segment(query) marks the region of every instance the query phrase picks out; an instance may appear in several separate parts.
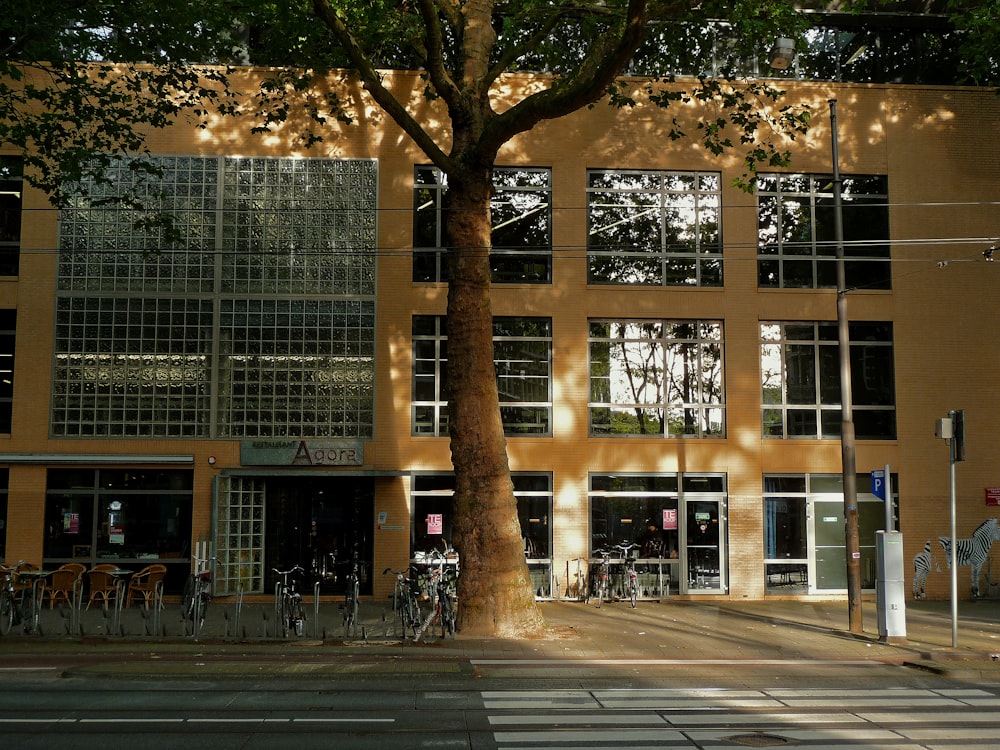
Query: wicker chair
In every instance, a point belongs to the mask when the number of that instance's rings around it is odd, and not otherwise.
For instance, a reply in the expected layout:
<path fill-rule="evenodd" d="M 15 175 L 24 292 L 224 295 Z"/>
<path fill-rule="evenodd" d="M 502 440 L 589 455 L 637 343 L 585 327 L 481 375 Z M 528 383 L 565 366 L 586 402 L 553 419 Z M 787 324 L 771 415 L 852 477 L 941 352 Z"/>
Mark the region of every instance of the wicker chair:
<path fill-rule="evenodd" d="M 127 593 L 126 606 L 131 606 L 137 596 L 142 596 L 144 604 L 144 608 L 148 610 L 156 592 L 156 585 L 165 578 L 167 570 L 166 566 L 159 564 L 152 564 L 133 575 L 129 583 Z"/>
<path fill-rule="evenodd" d="M 50 609 L 54 608 L 57 601 L 61 599 L 65 601 L 68 606 L 72 606 L 74 589 L 87 567 L 80 563 L 66 563 L 52 573 L 47 591 L 49 595 Z"/>
<path fill-rule="evenodd" d="M 118 566 L 111 564 L 98 564 L 87 572 L 90 590 L 88 599 L 87 610 L 96 601 L 101 601 L 106 607 L 116 595 L 116 579 L 107 573 L 108 570 L 115 570 Z"/>

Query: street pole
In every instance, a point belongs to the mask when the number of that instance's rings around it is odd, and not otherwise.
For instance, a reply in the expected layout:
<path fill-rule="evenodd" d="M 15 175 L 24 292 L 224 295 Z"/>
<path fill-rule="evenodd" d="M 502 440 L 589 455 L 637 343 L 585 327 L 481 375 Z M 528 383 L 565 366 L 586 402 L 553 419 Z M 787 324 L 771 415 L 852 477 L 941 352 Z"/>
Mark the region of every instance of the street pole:
<path fill-rule="evenodd" d="M 856 446 L 852 401 L 849 325 L 847 316 L 846 279 L 843 236 L 842 189 L 839 161 L 836 99 L 829 99 L 832 142 L 834 210 L 834 223 L 837 265 L 837 312 L 842 413 L 841 442 L 845 521 L 845 542 L 850 633 L 863 633 L 861 601 L 861 566 L 859 521 L 857 499 Z"/>
<path fill-rule="evenodd" d="M 957 533 L 956 488 L 956 477 L 957 443 L 955 433 L 955 411 L 950 411 L 949 416 L 952 431 L 949 442 L 950 462 L 950 534 L 951 538 L 950 551 L 951 618 L 952 634 L 952 648 L 958 648 L 958 604 L 956 539 Z"/>

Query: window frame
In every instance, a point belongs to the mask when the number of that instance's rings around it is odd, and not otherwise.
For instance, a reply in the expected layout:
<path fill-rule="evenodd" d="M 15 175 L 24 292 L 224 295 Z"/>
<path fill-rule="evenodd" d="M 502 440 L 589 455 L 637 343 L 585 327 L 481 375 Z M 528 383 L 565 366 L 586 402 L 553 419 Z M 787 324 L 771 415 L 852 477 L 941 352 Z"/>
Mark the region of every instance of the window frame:
<path fill-rule="evenodd" d="M 588 323 L 588 416 L 589 434 L 593 437 L 726 438 L 725 328 L 722 320 L 632 319 L 591 319 Z M 611 350 L 615 342 L 620 342 L 623 350 L 628 343 L 654 351 L 657 346 L 662 347 L 660 367 L 654 363 L 650 366 L 654 372 L 672 372 L 667 363 L 675 346 L 682 355 L 687 348 L 695 347 L 696 372 L 705 373 L 705 352 L 717 349 L 712 368 L 713 387 L 718 391 L 716 400 L 712 398 L 712 388 L 706 389 L 704 380 L 699 378 L 694 381 L 697 400 L 672 400 L 669 393 L 676 390 L 667 383 L 654 383 L 654 389 L 661 389 L 653 399 L 626 401 L 613 399 L 614 393 Z M 641 411 L 636 417 L 639 429 L 645 424 L 644 411 L 652 412 L 650 419 L 659 420 L 660 428 L 655 431 L 616 431 L 614 412 L 622 414 L 630 410 Z M 656 336 L 613 336 L 616 325 L 620 329 L 630 328 L 651 330 L 656 326 L 662 332 L 692 325 L 699 333 L 692 337 L 670 336 L 663 333 Z M 608 351 L 607 361 L 595 359 L 595 353 L 603 343 Z M 664 415 L 681 411 L 682 430 L 671 429 L 677 418 Z M 717 427 L 712 430 L 711 411 L 718 411 Z M 601 383 L 605 379 L 608 386 L 602 390 L 609 398 L 600 401 Z M 601 326 L 607 326 L 612 335 L 596 335 Z M 597 422 L 594 417 L 601 411 L 608 411 L 607 418 Z M 645 384 L 636 390 L 633 383 L 631 389 L 634 394 L 645 389 Z M 604 430 L 595 428 L 596 423 L 605 424 Z M 603 364 L 608 369 L 606 373 L 599 372 Z"/>
<path fill-rule="evenodd" d="M 756 192 L 758 289 L 820 289 L 837 288 L 837 244 L 835 238 L 835 204 L 832 174 L 789 174 L 772 173 L 758 175 Z M 889 291 L 892 287 L 888 186 L 887 175 L 860 175 L 841 176 L 843 243 L 845 277 L 847 288 Z M 873 183 L 879 186 L 879 192 L 867 190 Z M 880 225 L 881 229 L 871 236 L 865 236 Z"/>
<path fill-rule="evenodd" d="M 759 325 L 760 338 L 761 410 L 761 435 L 767 439 L 839 439 L 842 420 L 838 327 L 835 321 L 761 321 Z M 857 440 L 895 440 L 897 436 L 893 324 L 889 322 L 855 321 L 848 324 L 852 382 L 852 406 Z M 891 403 L 866 403 L 863 394 L 877 390 L 865 387 L 865 379 L 888 378 L 888 385 L 880 384 L 879 388 L 891 392 Z M 880 435 L 864 426 L 877 424 L 881 412 L 889 415 L 892 427 Z M 811 375 L 811 382 L 789 383 L 789 371 Z M 815 428 L 807 434 L 801 428 L 810 423 Z M 877 339 L 872 337 L 887 331 L 888 338 Z M 801 427 L 795 434 L 789 433 L 796 425 Z"/>
<path fill-rule="evenodd" d="M 500 408 L 506 437 L 546 437 L 552 435 L 552 356 L 553 346 L 551 318 L 538 316 L 520 318 L 515 316 L 495 316 L 493 321 L 494 363 L 500 398 Z M 412 436 L 439 437 L 448 436 L 447 353 L 447 322 L 445 316 L 414 315 L 412 320 L 411 431 Z M 516 382 L 517 377 L 506 375 L 503 363 L 524 361 L 544 368 L 545 373 L 529 376 L 536 381 L 545 380 L 546 397 L 544 401 L 505 399 L 504 382 Z M 546 358 L 518 360 L 497 358 L 497 352 L 502 350 L 502 345 L 516 342 L 546 344 Z M 522 324 L 537 324 L 547 328 L 548 335 L 534 336 L 505 335 L 501 327 Z M 544 425 L 532 430 L 533 421 L 522 422 L 522 429 L 514 430 L 510 426 L 517 423 L 511 418 L 519 411 L 534 410 L 544 413 Z M 418 398 L 427 393 L 433 394 L 431 398 Z"/>
<path fill-rule="evenodd" d="M 547 167 L 496 166 L 493 171 L 494 197 L 491 203 L 495 217 L 503 214 L 504 196 L 525 195 L 528 202 L 534 199 L 536 208 L 528 213 L 538 215 L 544 227 L 545 241 L 535 245 L 518 245 L 493 241 L 490 256 L 493 283 L 552 284 L 552 169 Z M 448 280 L 444 214 L 447 189 L 447 176 L 437 166 L 417 164 L 414 168 L 413 239 L 413 256 L 412 279 L 415 283 L 442 283 Z M 518 175 L 544 177 L 544 186 L 516 184 Z M 495 239 L 499 228 L 495 226 L 492 233 Z M 513 218 L 506 225 L 516 223 Z M 521 264 L 521 273 L 515 270 Z"/>
<path fill-rule="evenodd" d="M 721 172 L 694 171 L 592 169 L 587 172 L 587 241 L 588 285 L 624 285 L 666 287 L 722 287 L 724 282 Z M 610 216 L 603 229 L 624 226 L 655 213 L 656 237 L 647 236 L 637 225 L 634 238 L 646 244 L 596 243 L 595 238 L 601 229 L 594 226 L 604 212 L 614 214 L 616 208 L 624 212 L 621 217 Z M 600 274 L 596 270 L 598 265 L 621 264 L 631 260 L 632 266 L 619 270 L 623 278 L 611 278 L 611 272 Z M 693 189 L 682 189 L 675 186 L 687 179 L 693 183 Z M 685 213 L 694 218 L 685 224 L 678 220 Z M 714 232 L 709 230 L 713 223 L 706 217 L 715 212 Z M 614 195 L 621 199 L 616 203 L 609 202 Z M 687 242 L 678 238 L 688 232 Z M 609 203 L 598 202 L 602 194 Z M 678 221 L 671 220 L 672 211 Z"/>

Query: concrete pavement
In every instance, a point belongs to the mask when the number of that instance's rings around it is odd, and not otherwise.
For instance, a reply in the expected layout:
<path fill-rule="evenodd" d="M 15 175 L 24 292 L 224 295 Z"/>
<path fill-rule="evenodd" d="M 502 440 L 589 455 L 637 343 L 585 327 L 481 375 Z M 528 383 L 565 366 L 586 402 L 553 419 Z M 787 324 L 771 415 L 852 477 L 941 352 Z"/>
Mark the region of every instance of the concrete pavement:
<path fill-rule="evenodd" d="M 540 603 L 550 630 L 542 637 L 517 640 L 468 638 L 443 639 L 432 630 L 418 643 L 402 640 L 390 633 L 391 615 L 380 602 L 362 602 L 363 633 L 347 641 L 343 635 L 338 602 L 320 602 L 318 623 L 311 603 L 307 610 L 309 622 L 303 637 L 275 637 L 271 602 L 252 602 L 237 609 L 235 601 L 221 598 L 214 601 L 198 639 L 184 633 L 178 605 L 169 601 L 157 620 L 137 606 L 122 612 L 119 630 L 111 632 L 112 615 L 96 608 L 80 613 L 78 623 L 69 608 L 43 609 L 40 618 L 40 633 L 27 634 L 19 626 L 0 639 L 0 661 L 42 654 L 120 654 L 137 652 L 214 654 L 220 664 L 228 654 L 281 656 L 298 661 L 333 660 L 391 660 L 399 670 L 403 661 L 418 665 L 514 660 L 541 664 L 558 660 L 635 662 L 647 664 L 674 660 L 724 662 L 746 660 L 879 661 L 908 664 L 937 672 L 1000 678 L 1000 601 L 960 602 L 957 623 L 958 647 L 952 648 L 952 622 L 950 602 L 909 602 L 906 614 L 906 641 L 885 642 L 879 636 L 875 601 L 862 602 L 863 632 L 850 633 L 847 601 L 796 601 L 774 600 L 743 602 L 720 600 L 641 602 L 635 610 L 624 603 L 605 604 L 601 609 L 580 602 L 556 601 Z"/>

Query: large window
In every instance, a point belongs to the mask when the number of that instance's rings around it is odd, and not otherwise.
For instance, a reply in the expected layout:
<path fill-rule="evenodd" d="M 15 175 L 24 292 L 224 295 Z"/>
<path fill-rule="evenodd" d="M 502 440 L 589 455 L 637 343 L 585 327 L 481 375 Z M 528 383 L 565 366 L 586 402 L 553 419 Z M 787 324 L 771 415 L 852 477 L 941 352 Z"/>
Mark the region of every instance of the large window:
<path fill-rule="evenodd" d="M 525 553 L 533 588 L 537 597 L 546 598 L 552 595 L 553 582 L 551 564 L 552 477 L 546 473 L 511 473 Z M 411 557 L 416 561 L 426 560 L 427 553 L 442 550 L 453 542 L 454 513 L 454 474 L 417 474 L 412 479 Z"/>
<path fill-rule="evenodd" d="M 839 438 L 842 422 L 838 330 L 835 322 L 767 322 L 761 324 L 762 426 L 764 437 L 813 438 Z M 892 324 L 887 322 L 851 322 L 849 328 L 854 423 L 857 439 L 894 439 L 896 434 Z"/>
<path fill-rule="evenodd" d="M 588 172 L 588 258 L 590 283 L 683 286 L 721 286 L 723 282 L 721 216 L 721 177 L 718 173 L 686 172 L 648 172 L 595 170 Z"/>
<path fill-rule="evenodd" d="M 632 553 L 641 562 L 638 567 L 641 596 L 659 597 L 674 593 L 718 593 L 726 589 L 726 530 L 725 526 L 726 476 L 719 474 L 615 474 L 590 475 L 590 548 L 592 567 L 601 551 L 610 551 L 614 558 L 622 556 L 620 545 L 636 545 Z"/>
<path fill-rule="evenodd" d="M 111 561 L 133 568 L 152 562 L 166 562 L 173 575 L 168 575 L 169 587 L 178 592 L 188 568 L 192 525 L 193 472 L 189 470 L 107 469 L 50 469 L 48 473 L 45 515 L 45 537 L 43 551 L 45 562 L 56 564 L 72 560 L 86 564 Z"/>
<path fill-rule="evenodd" d="M 843 481 L 841 474 L 788 474 L 784 475 L 764 475 L 763 482 L 764 573 L 767 593 L 817 593 L 847 589 Z M 876 532 L 885 528 L 885 503 L 863 489 L 868 486 L 868 476 L 858 474 L 857 479 L 858 516 L 862 587 L 870 590 L 876 585 Z M 893 475 L 893 487 L 898 487 L 898 477 Z"/>
<path fill-rule="evenodd" d="M 761 175 L 758 180 L 758 282 L 760 287 L 799 288 L 835 288 L 837 284 L 837 245 L 835 233 L 835 212 L 832 175 Z M 887 178 L 880 176 L 856 176 L 842 178 L 842 218 L 846 284 L 850 288 L 891 289 Z"/>
<path fill-rule="evenodd" d="M 376 163 L 364 160 L 334 160 L 159 157 L 157 177 L 138 178 L 123 161 L 112 170 L 110 185 L 90 185 L 92 196 L 111 203 L 97 206 L 80 197 L 61 213 L 59 271 L 52 401 L 52 433 L 57 436 L 254 437 L 371 437 L 374 421 L 375 253 Z M 168 245 L 155 221 L 113 203 L 120 185 L 130 185 L 150 207 L 170 214 L 180 245 Z"/>
<path fill-rule="evenodd" d="M 668 437 L 720 437 L 725 435 L 725 417 L 723 359 L 723 328 L 721 322 L 705 321 L 638 320 L 634 321 L 590 321 L 590 432 L 599 435 L 654 435 Z"/>
<path fill-rule="evenodd" d="M 17 276 L 19 272 L 19 262 L 22 216 L 23 182 L 22 177 L 22 162 L 19 157 L 0 155 L 0 276 Z"/>
<path fill-rule="evenodd" d="M 493 322 L 494 362 L 505 434 L 510 436 L 549 434 L 551 427 L 551 320 L 547 318 L 496 317 Z M 447 322 L 444 316 L 414 316 L 412 325 L 413 341 L 413 435 L 448 435 L 448 389 Z"/>
<path fill-rule="evenodd" d="M 4 309 L 0 311 L 0 433 L 10 433 L 12 429 L 13 382 L 16 335 L 15 336 L 17 315 L 16 310 Z"/>
<path fill-rule="evenodd" d="M 6 539 L 8 504 L 9 469 L 3 467 L 0 471 L 0 560 L 6 560 Z"/>
<path fill-rule="evenodd" d="M 501 283 L 551 283 L 551 175 L 549 169 L 533 168 L 496 167 L 493 172 L 494 194 L 491 204 L 492 232 L 491 264 L 493 281 Z M 420 282 L 442 282 L 448 279 L 445 223 L 447 176 L 435 167 L 417 166 L 414 177 L 413 262 L 413 280 Z"/>

